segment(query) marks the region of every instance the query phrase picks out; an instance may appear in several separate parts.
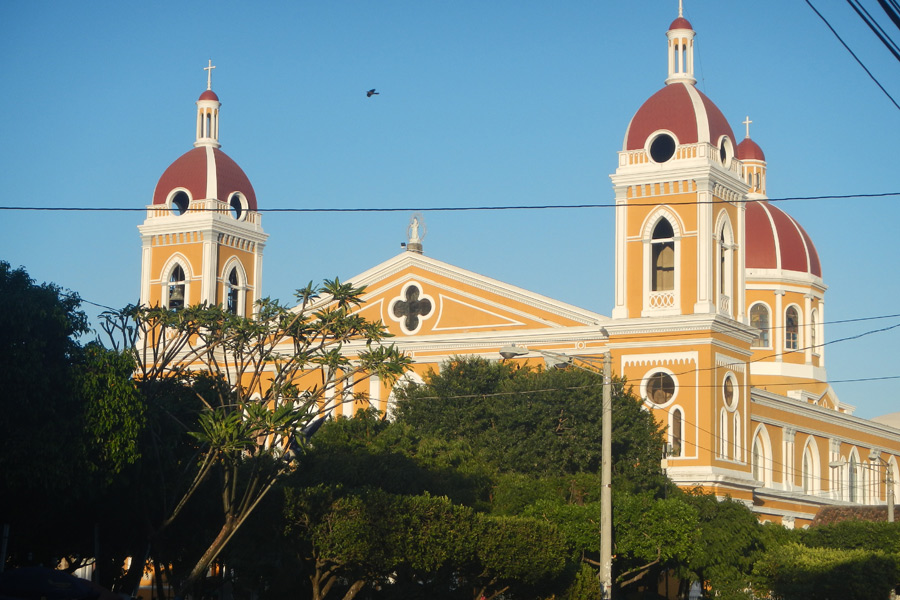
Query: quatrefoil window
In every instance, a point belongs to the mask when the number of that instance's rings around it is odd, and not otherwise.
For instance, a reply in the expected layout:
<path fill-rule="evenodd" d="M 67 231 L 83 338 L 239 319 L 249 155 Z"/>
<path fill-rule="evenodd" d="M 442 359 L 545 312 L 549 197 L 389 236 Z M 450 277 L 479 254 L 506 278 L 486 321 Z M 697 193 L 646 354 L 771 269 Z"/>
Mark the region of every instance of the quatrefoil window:
<path fill-rule="evenodd" d="M 390 318 L 398 322 L 401 326 L 402 331 L 407 334 L 414 334 L 421 328 L 422 322 L 433 314 L 435 305 L 431 297 L 422 293 L 421 287 L 416 283 L 408 283 L 403 288 L 400 295 L 392 300 L 388 310 Z"/>

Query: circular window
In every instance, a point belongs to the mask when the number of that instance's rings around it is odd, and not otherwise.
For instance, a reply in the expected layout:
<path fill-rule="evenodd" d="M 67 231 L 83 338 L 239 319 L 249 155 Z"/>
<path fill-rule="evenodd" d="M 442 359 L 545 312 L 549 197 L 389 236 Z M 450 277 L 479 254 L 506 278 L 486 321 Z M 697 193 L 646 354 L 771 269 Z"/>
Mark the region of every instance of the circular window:
<path fill-rule="evenodd" d="M 664 163 L 671 159 L 674 155 L 676 147 L 676 143 L 673 137 L 665 132 L 655 137 L 650 144 L 649 153 L 653 161 L 659 163 Z"/>
<path fill-rule="evenodd" d="M 728 373 L 725 377 L 722 387 L 722 392 L 725 406 L 729 411 L 733 411 L 736 407 L 738 398 L 737 389 L 737 382 L 733 374 Z"/>
<path fill-rule="evenodd" d="M 728 167 L 734 154 L 732 142 L 728 136 L 722 136 L 719 141 L 719 151 L 718 153 L 720 162 L 723 166 Z"/>
<path fill-rule="evenodd" d="M 246 202 L 242 194 L 236 192 L 231 195 L 229 201 L 229 207 L 231 216 L 237 220 L 241 220 L 244 218 L 246 211 Z"/>
<path fill-rule="evenodd" d="M 675 381 L 670 374 L 662 371 L 657 371 L 648 376 L 645 381 L 645 396 L 648 401 L 657 406 L 661 406 L 667 404 L 673 397 L 675 393 Z"/>
<path fill-rule="evenodd" d="M 179 190 L 172 195 L 169 202 L 172 213 L 179 216 L 184 214 L 188 211 L 190 204 L 190 197 L 185 191 Z"/>

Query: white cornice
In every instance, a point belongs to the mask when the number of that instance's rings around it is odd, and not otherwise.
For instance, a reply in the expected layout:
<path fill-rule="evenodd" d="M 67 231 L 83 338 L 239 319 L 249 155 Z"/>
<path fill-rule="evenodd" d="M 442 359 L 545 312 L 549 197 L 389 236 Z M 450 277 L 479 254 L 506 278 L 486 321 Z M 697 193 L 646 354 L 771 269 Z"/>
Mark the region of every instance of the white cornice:
<path fill-rule="evenodd" d="M 758 405 L 784 411 L 789 415 L 796 415 L 800 414 L 809 418 L 815 419 L 832 426 L 853 430 L 865 435 L 882 436 L 900 445 L 900 429 L 895 428 L 884 424 L 800 401 L 757 388 L 751 388 L 751 402 Z M 757 414 L 753 414 L 752 421 L 764 423 L 780 427 L 797 427 L 794 423 L 761 417 Z M 869 447 L 869 443 L 844 437 L 843 441 Z M 834 437 L 831 433 L 801 429 L 804 431 L 825 437 Z"/>

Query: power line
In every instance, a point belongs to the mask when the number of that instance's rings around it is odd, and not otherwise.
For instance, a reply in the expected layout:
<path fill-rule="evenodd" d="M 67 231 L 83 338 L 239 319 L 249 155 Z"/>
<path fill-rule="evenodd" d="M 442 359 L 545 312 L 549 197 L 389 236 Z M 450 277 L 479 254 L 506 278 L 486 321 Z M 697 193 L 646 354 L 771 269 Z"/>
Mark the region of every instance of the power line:
<path fill-rule="evenodd" d="M 900 105 L 881 84 L 878 80 L 850 48 L 828 21 L 813 5 L 809 0 L 804 0 L 826 25 L 845 48 L 881 90 L 890 100 L 899 111 L 900 109 Z"/>
<path fill-rule="evenodd" d="M 405 212 L 458 212 L 481 211 L 536 210 L 587 209 L 614 208 L 620 207 L 614 203 L 598 203 L 591 204 L 511 205 L 507 206 L 497 205 L 422 207 L 404 207 L 312 208 L 257 208 L 255 212 L 264 213 L 382 213 Z M 0 206 L 0 211 L 45 212 L 145 212 L 147 207 L 108 207 Z M 895 192 L 871 193 L 770 198 L 763 200 L 769 203 L 841 199 L 878 198 L 900 196 L 900 191 Z M 725 203 L 742 204 L 755 202 L 759 200 L 738 200 L 734 201 L 714 200 L 703 201 L 655 202 L 631 202 L 621 206 L 626 207 L 681 206 L 721 204 Z M 224 213 L 223 209 L 211 208 L 191 208 L 190 212 L 205 212 Z"/>

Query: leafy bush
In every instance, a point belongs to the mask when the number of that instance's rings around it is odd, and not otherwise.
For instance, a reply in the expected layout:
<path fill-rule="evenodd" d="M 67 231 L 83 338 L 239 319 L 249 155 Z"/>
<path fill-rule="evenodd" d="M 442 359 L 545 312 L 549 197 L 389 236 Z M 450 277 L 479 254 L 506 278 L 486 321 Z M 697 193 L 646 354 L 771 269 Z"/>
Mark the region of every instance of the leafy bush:
<path fill-rule="evenodd" d="M 771 592 L 779 600 L 806 600 L 812 598 L 819 600 L 861 600 L 888 599 L 897 577 L 897 558 L 880 551 L 868 551 L 861 549 L 845 550 L 826 548 L 810 548 L 793 543 L 769 550 L 754 568 L 758 589 Z"/>

